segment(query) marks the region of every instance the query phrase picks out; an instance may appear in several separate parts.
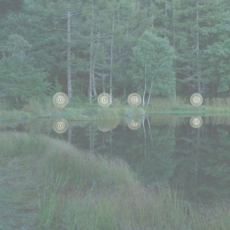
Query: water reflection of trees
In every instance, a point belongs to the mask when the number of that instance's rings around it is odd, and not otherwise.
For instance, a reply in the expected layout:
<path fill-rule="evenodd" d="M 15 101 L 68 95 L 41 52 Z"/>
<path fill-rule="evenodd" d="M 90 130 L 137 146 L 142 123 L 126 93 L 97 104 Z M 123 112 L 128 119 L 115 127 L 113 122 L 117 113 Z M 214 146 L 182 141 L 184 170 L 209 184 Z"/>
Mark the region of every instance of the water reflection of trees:
<path fill-rule="evenodd" d="M 6 131 L 9 129 L 18 129 L 22 131 L 47 134 L 55 138 L 66 139 L 74 145 L 83 150 L 89 150 L 93 153 L 97 154 L 101 154 L 108 157 L 119 157 L 125 160 L 137 174 L 143 183 L 148 184 L 153 184 L 157 181 L 170 183 L 174 187 L 182 187 L 186 192 L 187 196 L 194 200 L 200 199 L 205 200 L 211 200 L 214 196 L 225 197 L 230 196 L 230 127 L 225 125 L 230 123 L 230 118 L 225 116 L 219 117 L 203 117 L 204 122 L 202 127 L 198 129 L 192 128 L 189 123 L 190 116 L 184 116 L 181 122 L 177 116 L 152 115 L 147 118 L 141 117 L 141 127 L 136 130 L 131 130 L 127 125 L 126 120 L 115 121 L 102 121 L 96 122 L 82 121 L 76 122 L 68 121 L 70 128 L 65 134 L 57 134 L 52 129 L 52 120 L 37 120 L 34 122 L 24 124 L 20 121 L 10 124 L 1 123 L 1 131 Z M 98 130 L 99 126 L 103 131 Z"/>
<path fill-rule="evenodd" d="M 179 132 L 180 136 L 177 140 L 177 146 L 175 150 L 175 157 L 177 160 L 177 164 L 175 168 L 174 175 L 170 182 L 176 186 L 181 186 L 185 189 L 191 198 L 196 200 L 199 199 L 209 201 L 217 196 L 223 198 L 230 195 L 230 179 L 229 175 L 230 171 L 230 154 L 229 156 L 230 147 L 229 127 L 208 125 L 206 125 L 197 130 L 192 129 L 192 130 L 186 132 L 186 127 L 181 126 Z M 183 137 L 181 137 L 183 133 Z"/>
<path fill-rule="evenodd" d="M 197 129 L 192 128 L 189 124 L 189 117 L 186 117 L 184 125 L 177 126 L 173 121 L 171 126 L 166 125 L 156 126 L 151 123 L 149 127 L 147 119 L 142 123 L 145 126 L 135 131 L 130 130 L 127 126 L 118 126 L 108 137 L 113 139 L 112 152 L 110 144 L 106 151 L 118 156 L 127 161 L 143 182 L 147 184 L 152 184 L 157 181 L 170 183 L 174 187 L 180 187 L 184 189 L 188 197 L 193 200 L 197 200 L 201 199 L 204 201 L 212 200 L 214 196 L 225 197 L 230 194 L 230 179 L 229 175 L 230 169 L 230 146 L 229 127 L 221 126 L 217 126 L 204 124 L 201 128 Z M 209 122 L 214 120 L 209 118 Z"/>

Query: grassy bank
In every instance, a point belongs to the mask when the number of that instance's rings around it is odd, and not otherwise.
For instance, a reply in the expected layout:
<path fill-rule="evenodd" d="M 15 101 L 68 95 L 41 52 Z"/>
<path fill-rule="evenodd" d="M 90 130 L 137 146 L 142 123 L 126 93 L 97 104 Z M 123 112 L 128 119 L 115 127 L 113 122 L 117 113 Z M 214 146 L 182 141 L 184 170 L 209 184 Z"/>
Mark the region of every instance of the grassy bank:
<path fill-rule="evenodd" d="M 42 104 L 38 102 L 34 101 L 25 106 L 19 111 L 14 109 L 12 110 L 1 108 L 0 113 L 0 121 L 9 120 L 29 120 L 37 118 L 60 118 L 64 117 L 70 120 L 92 121 L 97 120 L 113 119 L 117 120 L 124 116 L 128 114 L 132 114 L 132 116 L 141 116 L 145 114 L 145 110 L 141 107 L 136 108 L 126 107 L 122 106 L 119 104 L 114 103 L 114 105 L 108 108 L 102 108 L 96 104 L 88 105 L 90 104 L 82 104 L 77 107 L 70 107 L 72 104 L 62 109 L 57 108 L 53 105 L 51 100 L 48 100 Z"/>
<path fill-rule="evenodd" d="M 156 113 L 168 113 L 177 114 L 196 113 L 208 115 L 211 114 L 229 113 L 230 115 L 230 98 L 216 98 L 208 99 L 210 98 L 204 99 L 203 105 L 199 106 L 192 106 L 189 101 L 188 99 L 183 99 L 179 97 L 175 98 L 177 99 L 161 98 L 153 98 L 151 102 L 149 108 L 148 106 L 147 111 L 153 111 Z"/>
<path fill-rule="evenodd" d="M 118 99 L 114 99 L 113 105 L 108 108 L 102 108 L 95 103 L 91 105 L 87 104 L 75 105 L 77 104 L 72 103 L 64 108 L 63 109 L 59 109 L 54 106 L 51 99 L 47 99 L 43 104 L 33 101 L 23 107 L 20 111 L 16 110 L 4 110 L 4 108 L 1 108 L 0 115 L 0 120 L 11 120 L 15 119 L 20 120 L 29 120 L 35 118 L 46 118 L 65 117 L 71 120 L 77 120 L 88 121 L 110 119 L 116 119 L 119 117 L 123 117 L 127 115 L 137 116 L 141 116 L 149 114 L 173 114 L 184 115 L 182 114 L 208 116 L 213 115 L 230 114 L 230 98 L 221 98 L 205 99 L 203 105 L 197 107 L 190 104 L 187 100 L 177 97 L 176 99 L 162 98 L 153 98 L 149 106 L 145 107 L 140 106 L 136 108 L 133 108 L 127 105 L 127 103 L 121 103 Z"/>
<path fill-rule="evenodd" d="M 161 230 L 165 229 L 176 230 L 204 230 L 229 229 L 230 211 L 230 204 L 220 202 L 210 207 L 206 207 L 189 203 L 184 200 L 182 195 L 177 191 L 170 190 L 168 186 L 160 185 L 156 188 L 144 188 L 138 181 L 135 175 L 130 169 L 125 162 L 118 159 L 105 159 L 101 157 L 81 152 L 66 142 L 55 140 L 45 136 L 29 135 L 22 133 L 9 133 L 0 133 L 0 171 L 1 175 L 0 186 L 0 229 L 40 229 L 44 230 L 48 229 L 73 230 L 77 229 L 88 230 Z"/>

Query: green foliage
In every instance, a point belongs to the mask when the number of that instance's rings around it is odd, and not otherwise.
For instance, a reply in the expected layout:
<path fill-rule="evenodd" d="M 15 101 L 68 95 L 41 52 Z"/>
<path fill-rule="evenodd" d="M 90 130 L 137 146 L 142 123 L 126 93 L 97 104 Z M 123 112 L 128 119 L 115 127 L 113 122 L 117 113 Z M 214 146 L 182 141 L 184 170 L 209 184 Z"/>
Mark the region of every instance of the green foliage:
<path fill-rule="evenodd" d="M 102 0 L 90 2 L 80 1 L 70 2 L 71 26 L 71 66 L 73 97 L 79 98 L 84 102 L 88 101 L 89 89 L 89 74 L 93 79 L 93 101 L 101 91 L 110 91 L 110 77 L 112 73 L 112 87 L 114 97 L 127 97 L 129 93 L 135 92 L 142 93 L 146 90 L 146 97 L 150 94 L 154 96 L 159 95 L 167 97 L 176 94 L 181 97 L 188 96 L 197 91 L 200 84 L 202 96 L 215 97 L 229 96 L 230 90 L 230 81 L 228 60 L 230 43 L 229 38 L 230 8 L 227 0 L 202 0 L 198 2 L 190 0 L 176 0 L 138 1 L 122 0 L 116 1 L 112 0 L 106 1 Z M 37 72 L 45 73 L 44 80 L 52 84 L 53 89 L 51 95 L 55 89 L 56 85 L 55 78 L 62 86 L 62 90 L 66 92 L 67 86 L 66 74 L 67 62 L 67 21 L 68 1 L 56 1 L 40 0 L 36 1 L 8 0 L 0 0 L 0 23 L 1 31 L 0 36 L 1 50 L 0 59 L 23 56 L 26 63 L 29 59 L 33 61 L 33 67 L 38 68 Z M 38 77 L 32 73 L 31 77 Z"/>
<path fill-rule="evenodd" d="M 9 11 L 19 11 L 22 7 L 24 0 L 0 0 L 0 14 L 3 15 L 1 14 L 5 14 Z"/>
<path fill-rule="evenodd" d="M 27 58 L 23 60 L 17 57 L 13 57 L 9 58 L 0 60 L 0 91 L 3 97 L 5 97 L 11 102 L 17 102 L 19 107 L 28 102 L 32 98 L 38 100 L 44 100 L 48 91 L 51 83 L 46 82 L 45 79 L 48 76 L 44 73 L 40 72 L 33 67 L 33 63 Z"/>
<path fill-rule="evenodd" d="M 141 84 L 141 91 L 144 92 L 144 84 L 148 84 L 147 92 L 150 93 L 152 92 L 153 95 L 172 96 L 175 88 L 175 79 L 172 66 L 173 62 L 173 49 L 170 45 L 168 40 L 155 36 L 152 32 L 146 31 L 141 37 L 138 41 L 137 46 L 133 48 L 133 53 L 132 66 L 134 75 L 133 78 L 137 83 Z"/>
<path fill-rule="evenodd" d="M 9 36 L 7 41 L 5 45 L 2 45 L 1 49 L 1 53 L 2 51 L 4 57 L 15 57 L 15 56 L 23 58 L 27 52 L 31 49 L 31 45 L 21 36 L 16 34 L 13 34 Z"/>
<path fill-rule="evenodd" d="M 62 92 L 63 86 L 64 85 L 61 85 L 58 81 L 57 77 L 54 78 L 54 84 L 49 88 L 51 88 L 49 93 L 50 97 L 53 97 L 55 93 L 56 94 L 58 92 Z"/>
<path fill-rule="evenodd" d="M 217 95 L 222 92 L 225 92 L 225 94 L 230 92 L 229 88 L 230 84 L 230 70 L 229 63 L 230 47 L 229 43 L 230 43 L 229 35 L 230 33 L 230 29 L 229 29 L 225 27 L 227 26 L 222 23 L 220 24 L 215 26 L 210 31 L 209 36 L 211 35 L 217 37 L 216 41 L 211 44 L 207 46 L 206 50 L 204 52 L 207 62 L 208 67 L 209 67 L 205 72 L 206 75 L 212 76 L 217 75 L 211 79 L 212 83 L 215 84 L 215 88 L 217 88 Z M 214 29 L 217 28 L 217 30 Z"/>
<path fill-rule="evenodd" d="M 16 34 L 12 34 L 14 35 L 10 35 L 6 43 L 7 44 L 2 45 L 1 50 L 3 54 L 3 57 L 0 61 L 0 92 L 2 96 L 7 98 L 11 102 L 9 103 L 16 102 L 17 104 L 17 108 L 20 108 L 23 104 L 28 103 L 31 98 L 38 100 L 44 100 L 45 97 L 50 87 L 50 83 L 46 82 L 47 74 L 38 69 L 34 67 L 34 60 L 30 58 L 27 54 L 31 46 L 23 37 Z"/>

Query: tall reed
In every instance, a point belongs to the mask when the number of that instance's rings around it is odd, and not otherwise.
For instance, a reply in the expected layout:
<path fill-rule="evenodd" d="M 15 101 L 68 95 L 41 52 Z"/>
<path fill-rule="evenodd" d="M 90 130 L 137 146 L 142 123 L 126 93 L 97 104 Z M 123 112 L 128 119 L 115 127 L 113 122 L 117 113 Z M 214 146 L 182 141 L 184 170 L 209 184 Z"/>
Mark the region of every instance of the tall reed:
<path fill-rule="evenodd" d="M 204 105 L 208 107 L 219 108 L 223 107 L 227 108 L 225 107 L 230 107 L 230 98 L 211 98 L 213 99 L 206 98 L 204 102 Z"/>

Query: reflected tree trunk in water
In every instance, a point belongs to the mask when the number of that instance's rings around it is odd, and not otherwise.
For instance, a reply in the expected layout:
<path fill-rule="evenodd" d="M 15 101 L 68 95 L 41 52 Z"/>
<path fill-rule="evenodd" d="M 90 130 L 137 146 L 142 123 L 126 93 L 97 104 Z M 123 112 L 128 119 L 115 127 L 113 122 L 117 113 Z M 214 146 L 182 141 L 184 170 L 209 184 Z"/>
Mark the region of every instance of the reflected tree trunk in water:
<path fill-rule="evenodd" d="M 113 152 L 112 149 L 112 130 L 110 130 L 110 137 L 109 141 L 110 147 L 110 154 L 111 156 Z"/>
<path fill-rule="evenodd" d="M 92 124 L 90 124 L 89 127 L 89 132 L 90 146 L 90 153 L 93 154 L 94 152 L 94 141 L 95 143 L 94 138 L 94 129 Z"/>
<path fill-rule="evenodd" d="M 102 149 L 106 148 L 105 141 L 105 134 L 103 132 L 102 141 Z"/>
<path fill-rule="evenodd" d="M 173 124 L 175 130 L 176 124 L 176 117 L 173 118 Z"/>
<path fill-rule="evenodd" d="M 146 133 L 145 124 L 144 123 L 145 119 L 143 116 L 142 123 L 142 124 L 144 132 L 144 140 L 145 138 L 144 145 L 144 154 L 146 157 Z"/>
<path fill-rule="evenodd" d="M 153 141 L 152 134 L 151 125 L 148 117 L 146 118 L 148 122 L 149 131 L 151 139 L 151 141 Z"/>
<path fill-rule="evenodd" d="M 195 172 L 196 174 L 195 177 L 196 175 L 195 180 L 195 186 L 197 186 L 198 171 L 198 158 L 200 151 L 200 146 L 201 148 L 200 143 L 200 129 L 201 131 L 200 127 L 197 131 L 197 137 L 196 152 L 196 165 Z"/>
<path fill-rule="evenodd" d="M 149 91 L 148 100 L 146 106 L 149 106 L 149 104 L 151 96 L 153 86 L 153 82 L 151 82 L 150 93 Z"/>
<path fill-rule="evenodd" d="M 142 105 L 144 108 L 145 104 L 145 96 L 147 87 L 146 78 L 146 64 L 145 67 L 145 72 L 144 70 L 145 74 L 144 76 L 145 76 L 144 90 L 142 98 Z"/>
<path fill-rule="evenodd" d="M 72 143 L 72 128 L 70 125 L 68 128 L 68 141 L 71 145 Z"/>

